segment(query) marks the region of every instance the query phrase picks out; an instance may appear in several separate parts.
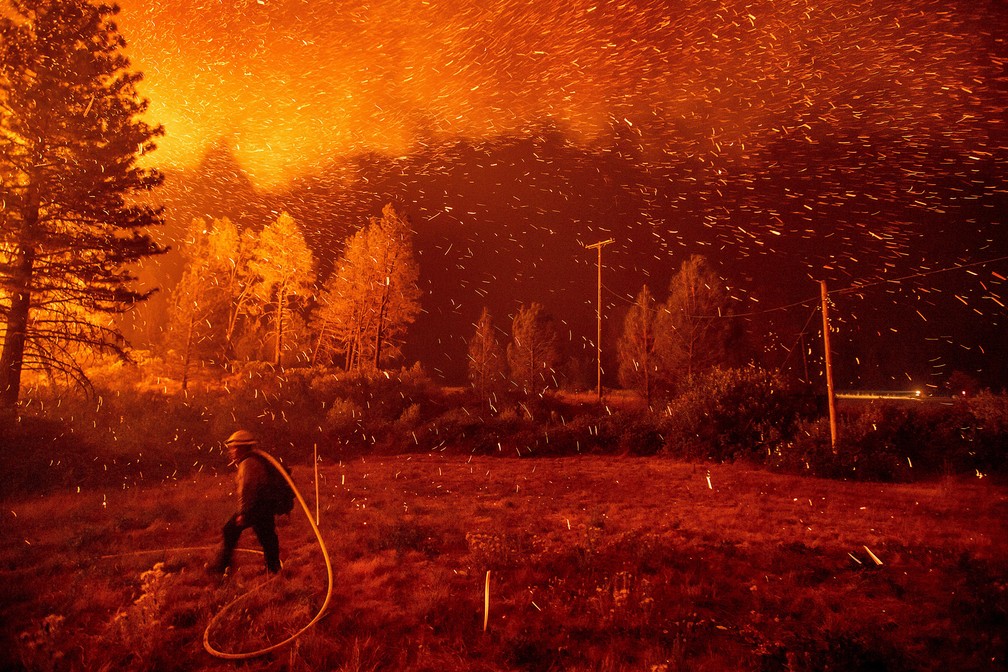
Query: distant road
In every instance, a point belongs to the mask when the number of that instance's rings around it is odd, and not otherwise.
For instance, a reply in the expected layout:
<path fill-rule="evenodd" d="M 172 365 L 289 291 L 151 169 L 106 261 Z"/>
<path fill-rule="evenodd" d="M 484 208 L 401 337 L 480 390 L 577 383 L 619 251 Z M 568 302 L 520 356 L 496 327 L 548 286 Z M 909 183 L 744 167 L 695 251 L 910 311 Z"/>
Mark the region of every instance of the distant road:
<path fill-rule="evenodd" d="M 865 391 L 846 391 L 837 393 L 837 401 L 850 402 L 860 402 L 887 401 L 951 405 L 961 398 L 949 396 L 930 396 L 917 391 L 883 391 L 867 390 Z"/>

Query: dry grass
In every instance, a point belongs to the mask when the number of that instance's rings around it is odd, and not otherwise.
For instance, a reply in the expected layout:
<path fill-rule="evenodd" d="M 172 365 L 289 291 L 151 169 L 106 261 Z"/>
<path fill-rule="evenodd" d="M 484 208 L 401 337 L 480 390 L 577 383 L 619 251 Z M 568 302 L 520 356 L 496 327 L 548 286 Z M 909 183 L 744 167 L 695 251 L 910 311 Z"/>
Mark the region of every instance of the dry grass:
<path fill-rule="evenodd" d="M 603 457 L 521 460 L 428 455 L 360 459 L 322 469 L 321 526 L 335 567 L 335 590 L 327 618 L 284 652 L 236 666 L 246 670 L 671 670 L 992 669 L 1006 665 L 1008 489 L 985 481 L 946 480 L 926 485 L 859 484 L 781 476 L 740 466 L 685 464 L 658 459 Z M 229 509 L 230 475 L 223 473 L 153 487 L 62 494 L 5 503 L 0 530 L 7 541 L 0 553 L 0 667 L 7 669 L 235 669 L 236 664 L 211 658 L 202 649 L 203 629 L 220 607 L 264 582 L 260 555 L 242 554 L 238 571 L 220 583 L 201 571 Z M 246 651 L 277 640 L 312 618 L 324 595 L 324 568 L 306 521 L 295 517 L 280 527 L 284 571 L 223 617 L 211 640 L 220 648 Z M 490 622 L 483 632 L 484 581 L 490 571 Z M 313 493 L 306 467 L 294 472 L 305 493 Z"/>

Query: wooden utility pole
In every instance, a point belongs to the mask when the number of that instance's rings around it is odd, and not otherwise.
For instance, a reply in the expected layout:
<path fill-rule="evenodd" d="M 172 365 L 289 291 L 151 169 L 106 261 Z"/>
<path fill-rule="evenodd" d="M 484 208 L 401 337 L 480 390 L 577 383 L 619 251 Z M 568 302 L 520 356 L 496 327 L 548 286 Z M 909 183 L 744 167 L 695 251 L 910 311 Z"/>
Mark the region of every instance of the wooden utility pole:
<path fill-rule="evenodd" d="M 834 455 L 837 451 L 837 440 L 838 436 L 836 410 L 836 402 L 834 385 L 830 344 L 830 328 L 828 310 L 828 294 L 826 281 L 820 281 L 823 321 L 823 336 L 825 355 L 825 367 L 826 375 L 831 437 L 831 447 Z"/>
<path fill-rule="evenodd" d="M 601 361 L 602 314 L 602 248 L 607 245 L 614 243 L 614 239 L 608 239 L 594 244 L 584 246 L 588 249 L 597 249 L 598 253 L 598 285 L 597 308 L 597 393 L 599 405 L 602 402 Z"/>

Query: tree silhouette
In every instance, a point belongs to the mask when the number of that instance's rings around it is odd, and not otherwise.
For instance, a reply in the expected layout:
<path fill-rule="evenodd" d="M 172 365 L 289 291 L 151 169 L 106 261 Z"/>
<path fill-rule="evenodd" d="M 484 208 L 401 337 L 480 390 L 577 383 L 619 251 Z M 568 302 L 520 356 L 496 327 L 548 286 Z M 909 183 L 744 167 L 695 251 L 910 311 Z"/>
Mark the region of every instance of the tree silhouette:
<path fill-rule="evenodd" d="M 251 267 L 251 262 L 258 246 L 258 237 L 252 229 L 246 229 L 240 232 L 228 217 L 214 221 L 211 237 L 211 248 L 216 256 L 225 262 L 222 278 L 214 278 L 223 295 L 222 300 L 226 308 L 226 318 L 224 325 L 223 359 L 228 363 L 236 357 L 236 341 L 242 319 L 248 320 L 253 312 L 253 308 L 257 278 Z"/>
<path fill-rule="evenodd" d="M 315 281 L 315 259 L 294 219 L 288 213 L 282 213 L 275 221 L 265 227 L 260 235 L 248 266 L 256 274 L 255 293 L 267 308 L 266 312 L 272 316 L 273 362 L 275 366 L 281 366 L 284 347 L 285 330 L 292 321 L 293 312 L 314 293 Z"/>
<path fill-rule="evenodd" d="M 181 349 L 183 358 L 181 388 L 187 390 L 189 367 L 196 344 L 203 341 L 206 330 L 202 327 L 210 325 L 213 308 L 210 298 L 212 290 L 208 227 L 203 219 L 192 220 L 181 251 L 188 264 L 172 294 L 168 334 L 169 341 Z"/>
<path fill-rule="evenodd" d="M 244 236 L 239 234 L 235 225 L 227 218 L 213 220 L 209 225 L 204 219 L 193 219 L 180 250 L 186 264 L 182 276 L 172 292 L 168 341 L 171 346 L 182 350 L 183 360 L 182 388 L 186 390 L 190 360 L 193 355 L 205 356 L 222 363 L 228 362 L 233 356 L 232 336 L 239 316 L 243 315 L 252 294 L 254 276 L 249 268 L 249 262 L 255 243 L 255 236 L 248 233 Z"/>
<path fill-rule="evenodd" d="M 377 370 L 385 363 L 399 356 L 401 345 L 408 327 L 415 320 L 420 308 L 417 282 L 419 271 L 413 252 L 412 235 L 408 222 L 390 204 L 383 207 L 381 219 L 372 217 L 367 225 L 348 238 L 344 252 L 326 285 L 316 320 L 316 330 L 319 334 L 316 352 L 343 352 L 348 371 L 366 368 Z"/>
<path fill-rule="evenodd" d="M 655 353 L 656 335 L 659 307 L 646 284 L 638 294 L 624 321 L 624 331 L 618 342 L 619 377 L 622 386 L 642 392 L 649 407 L 657 378 L 659 357 Z"/>
<path fill-rule="evenodd" d="M 659 368 L 666 381 L 673 385 L 681 384 L 695 375 L 729 359 L 729 348 L 733 338 L 733 332 L 728 320 L 728 295 L 723 281 L 714 274 L 703 255 L 693 255 L 684 262 L 670 283 L 669 297 L 658 313 L 655 350 L 659 358 Z"/>
<path fill-rule="evenodd" d="M 344 252 L 324 287 L 315 319 L 317 342 L 313 357 L 314 361 L 331 359 L 341 353 L 344 357 L 344 369 L 355 370 L 359 364 L 362 335 L 367 327 L 364 323 L 367 289 L 367 272 L 369 268 L 366 262 L 367 228 L 361 228 L 346 240 Z"/>
<path fill-rule="evenodd" d="M 552 317 L 546 312 L 541 304 L 533 302 L 530 306 L 520 308 L 513 320 L 512 329 L 512 340 L 507 347 L 507 354 L 512 380 L 525 395 L 529 396 L 551 387 L 557 387 L 556 378 L 556 370 L 561 360 L 558 334 Z"/>
<path fill-rule="evenodd" d="M 369 229 L 370 249 L 376 261 L 377 275 L 376 293 L 373 365 L 376 370 L 382 361 L 382 352 L 384 347 L 398 348 L 399 341 L 407 325 L 413 322 L 419 310 L 418 267 L 413 256 L 412 235 L 408 222 L 399 216 L 390 203 L 383 210 L 381 220 L 372 219 Z"/>
<path fill-rule="evenodd" d="M 506 362 L 505 353 L 496 336 L 490 315 L 485 306 L 476 325 L 475 333 L 469 343 L 468 351 L 469 367 L 469 378 L 472 385 L 481 400 L 488 400 L 493 393 L 505 379 Z"/>
<path fill-rule="evenodd" d="M 78 359 L 86 351 L 110 352 L 127 359 L 127 344 L 105 315 L 123 312 L 151 294 L 133 288 L 132 263 L 164 251 L 147 233 L 148 227 L 162 223 L 159 209 L 128 203 L 126 196 L 155 187 L 162 180 L 159 172 L 137 166 L 138 157 L 155 149 L 154 139 L 163 131 L 140 120 L 148 105 L 135 88 L 143 75 L 130 69 L 130 62 L 122 53 L 125 43 L 112 20 L 119 8 L 107 5 L 94 6 L 83 0 L 11 0 L 0 14 L 0 200 L 4 204 L 0 244 L 0 275 L 3 348 L 0 354 L 0 409 L 12 412 L 18 402 L 23 369 L 41 369 L 64 375 L 78 383 L 88 384 Z"/>

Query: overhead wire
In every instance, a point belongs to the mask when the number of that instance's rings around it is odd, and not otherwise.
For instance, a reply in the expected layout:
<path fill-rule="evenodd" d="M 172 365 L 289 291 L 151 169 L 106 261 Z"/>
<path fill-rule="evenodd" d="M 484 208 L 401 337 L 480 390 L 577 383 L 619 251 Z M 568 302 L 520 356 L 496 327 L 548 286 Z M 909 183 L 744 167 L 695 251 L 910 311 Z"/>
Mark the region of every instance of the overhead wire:
<path fill-rule="evenodd" d="M 812 320 L 819 311 L 818 307 L 812 309 L 810 314 L 802 328 L 799 332 L 794 343 L 791 348 L 787 350 L 788 354 L 787 356 L 781 364 L 779 368 L 783 370 L 789 361 L 791 356 L 805 334 L 808 327 Z"/>
<path fill-rule="evenodd" d="M 836 295 L 856 293 L 863 289 L 874 287 L 880 285 L 899 283 L 908 280 L 961 270 L 983 266 L 1008 260 L 1008 255 L 995 258 L 910 274 L 894 278 L 884 279 L 828 290 L 827 295 Z M 705 319 L 731 319 L 743 317 L 751 317 L 785 310 L 818 302 L 822 299 L 819 294 L 805 299 L 765 309 L 740 313 L 733 313 L 714 315 L 697 315 L 696 318 Z M 612 296 L 629 305 L 635 305 L 635 300 L 629 300 L 624 296 L 616 293 L 603 284 L 603 288 Z"/>
<path fill-rule="evenodd" d="M 914 279 L 945 273 L 979 267 L 1001 262 L 1008 260 L 1008 255 L 994 258 L 909 274 L 895 278 L 880 279 L 875 281 L 861 283 L 837 289 L 827 290 L 827 296 L 834 295 L 856 294 L 862 290 L 881 285 L 898 283 Z M 741 313 L 732 313 L 713 315 L 698 315 L 693 317 L 700 319 L 732 319 L 746 317 L 752 317 L 791 309 L 800 306 L 813 305 L 812 311 L 796 338 L 794 345 L 787 350 L 788 354 L 781 366 L 786 365 L 805 332 L 813 317 L 820 309 L 818 304 L 821 300 L 821 295 L 774 307 Z M 610 295 L 628 305 L 635 305 L 636 301 L 615 292 L 603 283 L 602 288 Z"/>
<path fill-rule="evenodd" d="M 907 280 L 919 278 L 949 272 L 983 266 L 1008 260 L 1008 256 L 999 257 L 971 263 L 961 264 L 934 270 L 921 272 L 890 279 L 882 279 L 875 281 L 830 291 L 827 293 L 834 294 L 855 293 L 862 289 L 884 284 L 898 283 Z"/>

